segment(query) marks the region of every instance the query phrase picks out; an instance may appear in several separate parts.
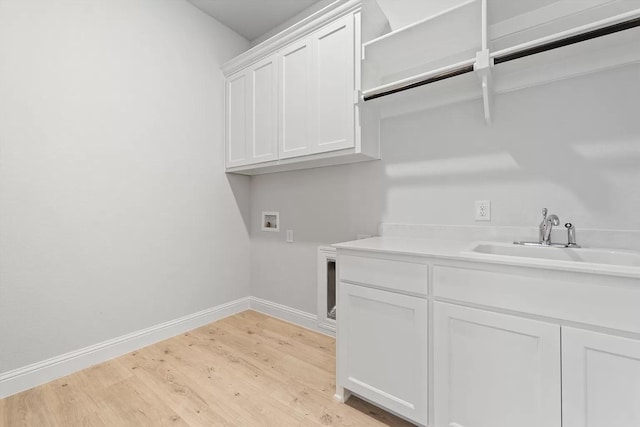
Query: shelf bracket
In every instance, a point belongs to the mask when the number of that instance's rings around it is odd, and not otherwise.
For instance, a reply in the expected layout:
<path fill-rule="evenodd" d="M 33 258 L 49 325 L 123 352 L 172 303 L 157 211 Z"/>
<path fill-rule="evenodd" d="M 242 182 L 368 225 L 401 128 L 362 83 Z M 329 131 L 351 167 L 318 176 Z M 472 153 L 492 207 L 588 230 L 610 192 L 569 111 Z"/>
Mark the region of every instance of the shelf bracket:
<path fill-rule="evenodd" d="M 474 64 L 474 69 L 477 74 L 482 86 L 482 90 L 484 111 L 485 121 L 487 124 L 491 124 L 492 103 L 493 93 L 493 85 L 491 69 L 494 64 L 488 49 L 485 49 L 476 53 L 476 60 Z"/>
<path fill-rule="evenodd" d="M 363 96 L 361 90 L 357 89 L 353 91 L 353 104 L 356 105 L 360 104 L 363 100 Z"/>

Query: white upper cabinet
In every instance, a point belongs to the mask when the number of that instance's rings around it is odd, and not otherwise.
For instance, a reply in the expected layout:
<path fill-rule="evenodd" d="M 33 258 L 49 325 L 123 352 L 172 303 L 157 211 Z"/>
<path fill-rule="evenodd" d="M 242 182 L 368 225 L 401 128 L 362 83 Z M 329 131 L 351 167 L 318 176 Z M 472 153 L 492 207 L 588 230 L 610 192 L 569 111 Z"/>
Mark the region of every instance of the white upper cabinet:
<path fill-rule="evenodd" d="M 330 24 L 308 37 L 283 49 L 279 55 L 281 90 L 280 89 L 281 109 L 280 158 L 287 158 L 354 147 L 354 91 L 355 85 L 354 72 L 355 66 L 354 19 L 352 15 L 348 15 Z"/>
<path fill-rule="evenodd" d="M 354 21 L 353 16 L 347 16 L 329 25 L 313 35 L 314 51 L 313 72 L 315 93 L 311 110 L 314 124 L 314 152 L 321 152 L 354 147 L 354 101 L 355 79 L 354 73 L 355 65 Z"/>
<path fill-rule="evenodd" d="M 233 75 L 227 79 L 226 90 L 226 134 L 227 166 L 240 166 L 260 161 L 277 160 L 277 64 L 275 54 L 262 60 L 248 68 Z"/>
<path fill-rule="evenodd" d="M 557 325 L 444 303 L 436 302 L 434 309 L 434 407 L 435 426 L 485 427 L 561 427 L 560 327 Z"/>
<path fill-rule="evenodd" d="M 223 66 L 223 71 L 227 77 L 227 97 L 226 104 L 227 126 L 226 138 L 227 154 L 226 171 L 248 175 L 379 159 L 379 144 L 374 110 L 368 115 L 359 108 L 357 95 L 360 88 L 359 67 L 361 47 L 360 38 L 360 0 L 349 0 L 333 7 L 322 15 L 306 19 L 241 55 Z M 363 122 L 370 130 L 364 130 Z"/>
<path fill-rule="evenodd" d="M 640 426 L 640 341 L 577 329 L 562 327 L 562 375 L 563 427 L 586 427 Z"/>
<path fill-rule="evenodd" d="M 247 112 L 250 108 L 251 100 L 249 86 L 249 80 L 247 71 L 242 71 L 228 78 L 226 84 L 226 160 L 227 166 L 234 166 L 246 164 L 249 160 L 248 156 L 247 145 L 250 124 Z"/>
<path fill-rule="evenodd" d="M 311 39 L 307 38 L 288 46 L 279 53 L 280 77 L 281 84 L 280 91 L 280 139 L 279 144 L 280 158 L 288 158 L 308 154 L 313 151 L 312 114 L 311 107 L 314 95 L 313 86 L 312 44 Z"/>

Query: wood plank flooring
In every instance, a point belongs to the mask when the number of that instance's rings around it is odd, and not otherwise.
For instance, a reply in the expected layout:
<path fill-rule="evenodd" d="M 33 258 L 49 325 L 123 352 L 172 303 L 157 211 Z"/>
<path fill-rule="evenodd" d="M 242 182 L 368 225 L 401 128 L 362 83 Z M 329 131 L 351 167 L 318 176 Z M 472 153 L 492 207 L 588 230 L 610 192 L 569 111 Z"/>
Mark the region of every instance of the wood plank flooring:
<path fill-rule="evenodd" d="M 410 426 L 410 424 L 353 396 L 345 405 L 332 400 L 335 389 L 335 343 L 334 339 L 252 311 L 246 311 L 236 315 L 19 394 L 0 400 L 0 425 L 8 427 L 31 426 L 250 426 Z"/>

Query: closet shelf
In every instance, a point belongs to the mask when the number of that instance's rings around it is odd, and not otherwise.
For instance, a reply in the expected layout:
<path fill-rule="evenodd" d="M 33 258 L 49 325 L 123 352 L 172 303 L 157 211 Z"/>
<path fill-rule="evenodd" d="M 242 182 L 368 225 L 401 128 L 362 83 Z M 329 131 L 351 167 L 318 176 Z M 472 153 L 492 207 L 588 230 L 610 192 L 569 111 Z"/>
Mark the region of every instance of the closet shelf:
<path fill-rule="evenodd" d="M 363 56 L 366 72 L 364 90 L 403 80 L 412 75 L 429 74 L 449 65 L 474 58 L 477 51 L 481 49 L 481 16 L 482 0 L 469 0 L 454 7 L 427 18 L 374 39 L 363 45 Z"/>
<path fill-rule="evenodd" d="M 508 61 L 502 62 L 492 68 L 495 84 L 494 89 L 496 93 L 501 93 L 547 83 L 572 77 L 583 75 L 640 62 L 640 26 L 591 39 L 585 41 L 522 57 L 515 56 Z M 497 58 L 507 58 L 502 51 L 491 54 Z"/>
<path fill-rule="evenodd" d="M 582 42 L 606 36 L 640 26 L 640 9 L 636 9 L 628 12 L 556 33 L 530 41 L 503 49 L 491 52 L 491 56 L 497 64 L 555 49 L 578 44 Z M 610 38 L 610 43 L 614 42 L 615 38 Z"/>
<path fill-rule="evenodd" d="M 496 51 L 478 51 L 478 59 L 466 60 L 368 89 L 363 92 L 363 100 L 368 101 L 407 90 L 403 96 L 389 97 L 388 101 L 377 101 L 382 116 L 386 116 L 444 105 L 476 98 L 483 98 L 487 123 L 491 118 L 491 93 L 501 93 L 630 64 L 640 63 L 640 8 L 630 11 Z"/>
<path fill-rule="evenodd" d="M 564 0 L 557 0 L 536 5 L 536 0 L 513 4 L 516 15 L 506 17 L 499 14 L 489 14 L 488 30 L 491 50 L 495 52 L 509 48 L 514 48 L 525 43 L 543 39 L 547 37 L 573 31 L 585 26 L 589 26 L 613 17 L 622 17 L 640 6 L 640 1 L 634 0 L 590 0 L 586 1 Z"/>

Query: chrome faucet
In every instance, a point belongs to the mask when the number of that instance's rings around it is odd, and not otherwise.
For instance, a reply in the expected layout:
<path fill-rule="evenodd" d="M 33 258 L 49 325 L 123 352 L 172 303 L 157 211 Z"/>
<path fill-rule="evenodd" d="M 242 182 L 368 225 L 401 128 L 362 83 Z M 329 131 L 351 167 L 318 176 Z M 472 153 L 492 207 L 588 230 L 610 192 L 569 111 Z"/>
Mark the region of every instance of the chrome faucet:
<path fill-rule="evenodd" d="M 575 235 L 575 227 L 570 223 L 565 224 L 568 234 L 568 244 L 556 243 L 551 243 L 551 237 L 553 226 L 559 226 L 560 222 L 558 216 L 554 214 L 548 215 L 548 209 L 543 207 L 542 212 L 543 218 L 539 226 L 539 242 L 521 241 L 514 241 L 513 243 L 517 245 L 534 246 L 559 247 L 560 248 L 580 248 L 580 246 L 576 244 Z"/>
<path fill-rule="evenodd" d="M 544 224 L 544 230 L 543 237 L 541 243 L 544 246 L 551 246 L 551 234 L 553 226 L 558 226 L 560 223 L 559 218 L 554 214 L 545 217 Z"/>
<path fill-rule="evenodd" d="M 547 208 L 543 208 L 542 211 L 543 218 L 539 226 L 539 242 L 541 245 L 544 239 L 545 226 L 547 218 L 547 214 L 548 212 Z"/>

